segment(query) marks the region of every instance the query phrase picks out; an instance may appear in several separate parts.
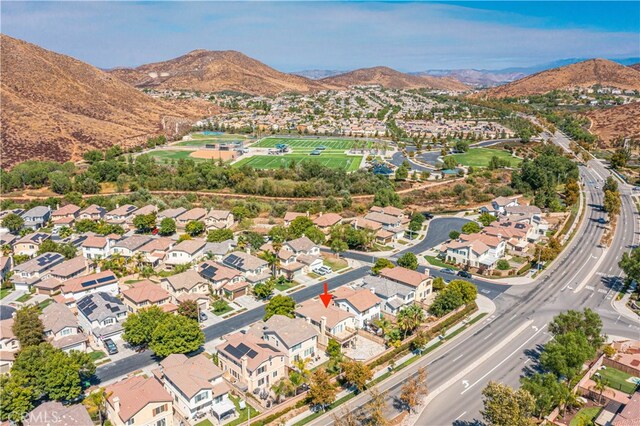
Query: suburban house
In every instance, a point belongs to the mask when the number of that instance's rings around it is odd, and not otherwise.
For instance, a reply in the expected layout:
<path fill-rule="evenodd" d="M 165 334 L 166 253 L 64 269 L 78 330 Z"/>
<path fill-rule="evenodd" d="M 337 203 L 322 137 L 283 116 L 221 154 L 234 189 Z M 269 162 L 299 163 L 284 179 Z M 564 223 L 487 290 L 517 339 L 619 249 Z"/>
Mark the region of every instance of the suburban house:
<path fill-rule="evenodd" d="M 234 223 L 234 216 L 230 211 L 226 210 L 219 210 L 211 209 L 207 214 L 204 219 L 205 224 L 208 229 L 218 229 L 231 228 Z"/>
<path fill-rule="evenodd" d="M 123 301 L 127 308 L 128 312 L 135 313 L 141 309 L 156 305 L 165 311 L 170 312 L 177 310 L 177 306 L 172 303 L 172 295 L 164 289 L 161 285 L 148 280 L 144 280 L 139 282 L 132 284 L 125 289 L 121 291 Z"/>
<path fill-rule="evenodd" d="M 36 233 L 28 234 L 16 241 L 13 246 L 13 251 L 15 255 L 26 255 L 32 257 L 37 254 L 41 244 L 43 242 L 51 237 L 50 234 L 39 232 Z"/>
<path fill-rule="evenodd" d="M 382 233 L 376 237 L 386 240 L 389 239 L 383 237 L 388 237 L 391 233 L 391 239 L 392 241 L 403 237 L 406 228 L 403 224 L 403 217 L 390 215 L 376 211 L 371 211 L 363 218 L 369 221 L 376 222 L 382 225 L 382 230 L 387 232 L 388 234 Z"/>
<path fill-rule="evenodd" d="M 11 280 L 14 284 L 16 291 L 29 291 L 32 285 L 36 284 L 51 268 L 63 262 L 64 262 L 64 256 L 58 253 L 44 253 L 36 257 L 14 267 L 14 274 L 11 278 Z"/>
<path fill-rule="evenodd" d="M 160 368 L 153 371 L 156 378 L 163 384 L 165 389 L 173 399 L 174 409 L 187 419 L 192 419 L 196 413 L 212 410 L 218 420 L 227 415 L 235 412 L 235 405 L 228 397 L 230 389 L 223 377 L 223 371 L 204 355 L 200 354 L 190 358 L 182 354 L 172 354 L 160 362 Z"/>
<path fill-rule="evenodd" d="M 320 255 L 320 250 L 318 246 L 306 236 L 301 237 L 284 243 L 277 254 L 280 261 L 279 272 L 287 277 L 287 279 L 292 280 L 304 273 L 307 273 L 315 268 L 323 265 L 323 261 Z M 260 248 L 264 251 L 273 251 L 273 244 L 267 243 Z"/>
<path fill-rule="evenodd" d="M 207 242 L 204 251 L 208 258 L 214 260 L 218 262 L 222 260 L 225 255 L 235 248 L 236 242 L 232 239 L 220 242 Z"/>
<path fill-rule="evenodd" d="M 165 261 L 165 266 L 171 269 L 177 265 L 182 265 L 196 262 L 205 255 L 205 251 L 206 241 L 201 239 L 196 239 L 192 240 L 186 240 L 181 242 L 168 251 Z"/>
<path fill-rule="evenodd" d="M 212 261 L 206 261 L 199 265 L 198 270 L 201 276 L 207 280 L 208 280 L 211 285 L 212 289 L 216 294 L 220 294 L 222 287 L 226 284 L 231 283 L 246 282 L 242 274 L 238 270 L 227 267 Z"/>
<path fill-rule="evenodd" d="M 118 206 L 117 208 L 106 213 L 105 219 L 108 223 L 116 225 L 123 225 L 132 215 L 138 208 L 132 205 L 126 204 L 127 205 Z"/>
<path fill-rule="evenodd" d="M 167 237 L 160 237 L 158 238 L 154 238 L 138 249 L 137 251 L 144 256 L 144 263 L 145 263 L 155 268 L 160 265 L 160 263 L 164 261 L 169 250 L 175 246 L 176 241 Z"/>
<path fill-rule="evenodd" d="M 307 213 L 293 212 L 286 212 L 284 218 L 284 226 L 286 227 L 290 226 L 291 222 L 296 218 L 301 216 L 308 217 L 309 215 L 307 211 Z"/>
<path fill-rule="evenodd" d="M 13 266 L 13 258 L 8 256 L 0 256 L 0 283 L 4 281 Z"/>
<path fill-rule="evenodd" d="M 326 234 L 328 234 L 330 230 L 334 225 L 341 224 L 343 219 L 339 214 L 333 213 L 328 213 L 324 214 L 320 213 L 320 214 L 317 218 L 313 219 L 313 223 Z"/>
<path fill-rule="evenodd" d="M 102 207 L 95 204 L 92 204 L 79 212 L 78 219 L 87 219 L 97 221 L 103 219 L 107 213 L 105 208 Z"/>
<path fill-rule="evenodd" d="M 315 328 L 318 333 L 318 343 L 324 346 L 328 344 L 329 337 L 344 345 L 351 341 L 356 334 L 357 327 L 355 314 L 341 309 L 332 304 L 325 308 L 323 304 L 318 300 L 307 300 L 299 305 L 294 312 L 296 316 L 306 320 Z"/>
<path fill-rule="evenodd" d="M 505 214 L 507 208 L 519 206 L 518 199 L 517 197 L 501 197 L 496 198 L 489 204 L 480 208 L 479 211 L 482 213 L 489 213 L 497 216 L 501 214 Z"/>
<path fill-rule="evenodd" d="M 415 293 L 415 301 L 422 304 L 432 293 L 432 280 L 427 272 L 423 273 L 398 266 L 392 268 L 385 268 L 380 271 L 379 275 L 382 277 L 411 288 Z"/>
<path fill-rule="evenodd" d="M 381 207 L 377 206 L 372 206 L 369 211 L 371 212 L 384 214 L 387 215 L 396 217 L 402 220 L 406 219 L 405 218 L 405 214 L 403 210 L 399 208 L 392 206 Z"/>
<path fill-rule="evenodd" d="M 82 242 L 81 248 L 83 257 L 93 260 L 102 259 L 106 258 L 110 255 L 112 246 L 115 242 L 108 237 L 98 236 L 90 236 Z"/>
<path fill-rule="evenodd" d="M 364 289 L 370 290 L 384 302 L 382 306 L 382 311 L 393 316 L 397 316 L 398 312 L 403 308 L 414 303 L 415 297 L 415 293 L 414 289 L 401 284 L 379 276 L 366 276 L 358 286 Z"/>
<path fill-rule="evenodd" d="M 363 217 L 356 217 L 352 222 L 352 226 L 356 229 L 363 229 L 368 230 L 373 232 L 377 243 L 382 244 L 388 244 L 396 240 L 397 234 L 386 229 L 383 229 L 383 224 L 379 222 L 372 220 L 367 219 Z"/>
<path fill-rule="evenodd" d="M 158 221 L 162 221 L 163 219 L 168 218 L 172 219 L 175 221 L 177 217 L 181 215 L 187 211 L 184 207 L 181 207 L 177 208 L 173 208 L 162 210 L 164 211 L 159 212 L 157 217 Z"/>
<path fill-rule="evenodd" d="M 120 255 L 124 257 L 132 257 L 136 254 L 139 249 L 151 241 L 153 239 L 149 236 L 135 234 L 128 237 L 126 237 L 118 241 L 113 245 L 111 250 L 112 254 L 116 254 Z"/>
<path fill-rule="evenodd" d="M 38 294 L 52 295 L 57 292 L 62 288 L 64 281 L 86 274 L 89 270 L 86 259 L 81 256 L 79 256 L 72 259 L 59 263 L 41 276 L 41 280 L 34 285 Z"/>
<path fill-rule="evenodd" d="M 51 211 L 50 207 L 46 206 L 36 206 L 21 214 L 21 216 L 24 221 L 24 227 L 32 229 L 37 229 L 43 227 L 50 219 L 51 215 Z"/>
<path fill-rule="evenodd" d="M 118 280 L 117 276 L 111 271 L 108 270 L 84 276 L 74 278 L 63 283 L 61 289 L 61 293 L 66 299 L 78 301 L 81 298 L 89 294 L 101 292 L 102 293 L 108 293 L 115 296 L 119 293 Z"/>
<path fill-rule="evenodd" d="M 197 302 L 201 310 L 207 310 L 209 307 L 209 282 L 194 270 L 190 270 L 168 277 L 162 278 L 161 283 L 162 287 L 173 296 L 173 300 L 175 304 L 188 300 L 192 300 Z"/>
<path fill-rule="evenodd" d="M 482 229 L 483 234 L 503 239 L 506 243 L 506 249 L 511 252 L 516 253 L 522 253 L 526 251 L 529 246 L 529 243 L 535 241 L 538 236 L 533 227 L 531 227 L 528 223 L 524 222 L 497 221 Z"/>
<path fill-rule="evenodd" d="M 22 426 L 45 426 L 57 424 L 59 426 L 80 426 L 94 424 L 87 410 L 83 404 L 76 404 L 64 405 L 58 401 L 48 401 L 40 404 L 35 408 L 24 416 L 22 420 Z"/>
<path fill-rule="evenodd" d="M 549 229 L 549 224 L 542 216 L 541 210 L 537 206 L 523 205 L 513 207 L 509 207 L 505 209 L 506 214 L 503 220 L 507 221 L 525 223 L 529 224 L 533 228 L 534 232 L 532 236 L 535 237 L 535 241 L 546 235 L 546 234 Z"/>
<path fill-rule="evenodd" d="M 80 211 L 80 207 L 73 204 L 68 204 L 52 212 L 51 216 L 51 220 L 53 224 L 53 229 L 55 233 L 60 229 L 64 227 L 71 227 L 73 223 L 78 215 Z"/>
<path fill-rule="evenodd" d="M 40 318 L 44 326 L 44 335 L 54 347 L 61 349 L 67 352 L 73 350 L 84 352 L 88 346 L 88 338 L 79 328 L 78 321 L 73 313 L 66 305 L 58 303 L 52 303 L 43 309 Z"/>
<path fill-rule="evenodd" d="M 114 426 L 130 426 L 134 425 L 155 426 L 173 426 L 173 400 L 171 396 L 155 377 L 135 376 L 105 387 L 105 392 L 108 396 L 106 406 L 107 416 Z"/>
<path fill-rule="evenodd" d="M 274 315 L 266 321 L 260 321 L 253 324 L 247 332 L 269 343 L 286 354 L 286 366 L 293 367 L 295 360 L 314 359 L 318 350 L 317 346 L 318 340 L 318 332 L 312 325 L 302 318 L 291 318 L 281 315 Z"/>
<path fill-rule="evenodd" d="M 498 260 L 504 256 L 506 248 L 506 242 L 500 238 L 482 234 L 462 234 L 459 239 L 442 245 L 440 250 L 447 262 L 453 263 L 470 267 L 477 268 L 480 272 L 491 271 L 496 267 Z"/>
<path fill-rule="evenodd" d="M 237 332 L 224 337 L 224 342 L 216 347 L 220 366 L 227 377 L 238 386 L 248 392 L 252 392 L 256 389 L 268 390 L 274 384 L 286 376 L 286 355 L 271 344 L 249 333 Z"/>
<path fill-rule="evenodd" d="M 222 263 L 226 266 L 240 271 L 248 282 L 255 284 L 265 281 L 271 276 L 267 262 L 264 260 L 245 252 L 237 251 L 229 254 L 223 258 Z"/>
<path fill-rule="evenodd" d="M 189 222 L 196 221 L 203 221 L 207 213 L 206 209 L 202 208 L 194 208 L 187 211 L 176 217 L 176 225 L 178 229 L 184 230 L 186 226 Z"/>
<path fill-rule="evenodd" d="M 342 309 L 355 315 L 356 324 L 357 328 L 364 328 L 365 324 L 381 318 L 382 300 L 369 289 L 353 289 L 349 287 L 340 287 L 334 291 L 334 301 L 335 305 Z"/>
<path fill-rule="evenodd" d="M 15 359 L 15 354 L 20 348 L 19 342 L 12 330 L 14 322 L 14 318 L 8 318 L 0 321 L 0 374 L 8 373 Z"/>
<path fill-rule="evenodd" d="M 117 298 L 109 293 L 100 292 L 88 295 L 79 300 L 76 305 L 78 312 L 78 321 L 84 331 L 90 331 L 96 340 L 100 341 L 109 338 L 118 338 L 123 332 L 122 322 L 127 318 L 127 310 L 125 305 Z"/>

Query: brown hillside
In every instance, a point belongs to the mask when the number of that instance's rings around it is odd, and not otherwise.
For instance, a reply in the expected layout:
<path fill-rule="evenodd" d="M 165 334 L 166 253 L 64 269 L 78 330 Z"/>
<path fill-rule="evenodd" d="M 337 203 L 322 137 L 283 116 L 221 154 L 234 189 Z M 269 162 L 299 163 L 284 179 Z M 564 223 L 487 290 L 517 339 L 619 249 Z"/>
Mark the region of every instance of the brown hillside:
<path fill-rule="evenodd" d="M 594 134 L 598 135 L 603 142 L 605 146 L 611 147 L 613 141 L 619 138 L 634 138 L 640 141 L 640 103 L 637 102 L 629 104 L 623 105 L 610 108 L 591 111 L 587 115 L 590 119 L 592 124 L 590 129 Z"/>
<path fill-rule="evenodd" d="M 638 71 L 640 71 L 640 63 L 636 63 L 636 64 L 629 65 L 629 67 Z"/>
<path fill-rule="evenodd" d="M 417 76 L 407 74 L 385 67 L 378 67 L 358 69 L 353 71 L 319 80 L 321 82 L 328 85 L 346 87 L 361 85 L 380 85 L 387 88 L 398 89 L 429 88 L 447 90 L 456 90 L 463 91 L 469 89 L 469 87 L 455 79 L 447 77 Z"/>
<path fill-rule="evenodd" d="M 206 92 L 212 92 L 229 90 L 253 94 L 270 95 L 288 91 L 295 92 L 309 92 L 330 88 L 318 82 L 300 76 L 283 73 L 243 54 L 235 51 L 218 51 L 196 50 L 177 58 L 162 62 L 147 64 L 132 69 L 120 68 L 109 71 L 114 75 L 126 82 L 144 88 L 196 90 Z"/>
<path fill-rule="evenodd" d="M 581 62 L 541 72 L 502 86 L 492 88 L 480 93 L 479 96 L 498 97 L 518 97 L 546 93 L 554 90 L 567 89 L 578 87 L 590 87 L 597 84 L 623 89 L 640 90 L 640 72 L 614 62 L 602 59 L 592 59 Z"/>
<path fill-rule="evenodd" d="M 168 123 L 169 134 L 201 117 L 215 113 L 213 108 L 197 103 L 187 105 L 167 103 L 150 97 L 110 75 L 76 59 L 49 51 L 32 44 L 0 34 L 2 73 L 0 80 L 0 94 L 2 101 L 0 116 L 2 124 L 0 166 L 6 167 L 28 159 L 51 159 L 62 161 L 79 159 L 84 151 L 95 148 L 104 148 L 116 144 L 128 146 L 144 142 L 149 137 L 163 133 L 162 122 Z"/>

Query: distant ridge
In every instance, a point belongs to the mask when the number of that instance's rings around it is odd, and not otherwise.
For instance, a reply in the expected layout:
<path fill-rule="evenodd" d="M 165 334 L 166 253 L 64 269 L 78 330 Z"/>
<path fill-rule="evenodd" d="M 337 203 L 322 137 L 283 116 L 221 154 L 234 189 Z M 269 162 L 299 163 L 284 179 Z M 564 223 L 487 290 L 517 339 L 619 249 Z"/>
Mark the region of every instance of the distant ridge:
<path fill-rule="evenodd" d="M 330 77 L 348 72 L 349 71 L 337 70 L 326 70 L 316 69 L 314 70 L 305 70 L 293 72 L 292 74 L 300 76 L 314 80 L 318 80 L 323 78 Z"/>
<path fill-rule="evenodd" d="M 590 87 L 597 84 L 623 89 L 640 90 L 640 73 L 634 69 L 605 59 L 591 59 L 585 61 L 541 72 L 502 86 L 495 87 L 482 92 L 480 96 L 495 97 L 516 97 L 547 93 L 554 90 L 567 89 L 578 87 Z"/>
<path fill-rule="evenodd" d="M 462 91 L 469 90 L 468 86 L 454 79 L 446 77 L 418 76 L 402 73 L 388 67 L 379 66 L 377 67 L 359 69 L 334 76 L 321 79 L 319 82 L 332 86 L 348 87 L 362 85 L 380 85 L 387 88 L 398 89 L 430 88 L 444 90 Z"/>

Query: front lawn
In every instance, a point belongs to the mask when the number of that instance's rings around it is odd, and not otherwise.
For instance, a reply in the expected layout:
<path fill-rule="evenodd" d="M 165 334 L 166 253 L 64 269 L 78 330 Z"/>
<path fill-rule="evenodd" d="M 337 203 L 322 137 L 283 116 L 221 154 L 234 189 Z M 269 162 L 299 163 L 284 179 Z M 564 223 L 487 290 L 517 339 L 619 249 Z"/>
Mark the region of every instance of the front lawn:
<path fill-rule="evenodd" d="M 593 420 L 597 417 L 600 412 L 602 408 L 600 407 L 590 407 L 581 409 L 571 421 L 569 426 L 580 426 L 593 424 Z"/>
<path fill-rule="evenodd" d="M 424 256 L 425 258 L 431 265 L 443 268 L 459 269 L 454 266 L 448 264 L 444 262 L 439 258 L 434 256 Z"/>
<path fill-rule="evenodd" d="M 342 258 L 330 257 L 324 259 L 323 264 L 328 267 L 332 269 L 334 272 L 345 268 L 348 266 L 348 262 L 344 259 Z"/>
<path fill-rule="evenodd" d="M 626 380 L 634 376 L 632 376 L 622 371 L 611 367 L 607 367 L 598 371 L 605 384 L 612 389 L 621 391 L 627 394 L 634 394 L 637 385 Z"/>
<path fill-rule="evenodd" d="M 522 159 L 512 156 L 508 151 L 488 148 L 470 148 L 466 153 L 454 154 L 452 155 L 458 163 L 465 166 L 482 167 L 488 167 L 492 157 L 497 157 L 502 160 L 508 160 L 511 167 L 517 167 L 522 161 Z"/>
<path fill-rule="evenodd" d="M 107 356 L 106 355 L 103 351 L 92 351 L 94 352 L 89 352 L 88 354 L 92 361 L 94 361 L 94 362 Z"/>
<path fill-rule="evenodd" d="M 215 315 L 217 316 L 221 316 L 233 310 L 233 309 L 227 302 L 223 300 L 220 300 L 213 303 L 212 306 L 211 312 Z"/>
<path fill-rule="evenodd" d="M 12 292 L 12 288 L 2 288 L 4 289 L 0 289 L 0 299 L 2 299 Z"/>
<path fill-rule="evenodd" d="M 277 280 L 275 287 L 278 290 L 283 292 L 295 286 L 297 284 L 293 282 L 286 280 Z"/>
<path fill-rule="evenodd" d="M 16 299 L 17 302 L 23 303 L 27 301 L 32 298 L 32 294 L 28 293 L 25 294 L 21 296 Z"/>

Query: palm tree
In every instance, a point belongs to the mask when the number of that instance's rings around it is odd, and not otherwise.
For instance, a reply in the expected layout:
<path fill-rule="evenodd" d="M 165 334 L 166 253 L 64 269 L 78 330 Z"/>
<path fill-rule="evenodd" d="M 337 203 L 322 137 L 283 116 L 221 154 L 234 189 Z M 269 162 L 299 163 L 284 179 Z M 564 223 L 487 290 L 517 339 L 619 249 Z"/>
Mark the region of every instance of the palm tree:
<path fill-rule="evenodd" d="M 384 338 L 387 334 L 390 330 L 392 326 L 391 322 L 387 319 L 385 317 L 381 317 L 381 318 L 374 320 L 373 324 L 379 328 L 382 332 Z"/>
<path fill-rule="evenodd" d="M 10 244 L 5 244 L 1 246 L 1 249 L 3 256 L 7 257 L 8 256 L 12 253 L 12 248 Z"/>
<path fill-rule="evenodd" d="M 603 393 L 606 389 L 607 387 L 605 381 L 599 376 L 595 376 L 594 380 L 595 384 L 593 387 L 593 389 L 599 392 L 599 398 L 598 402 L 601 403 Z"/>
<path fill-rule="evenodd" d="M 284 378 L 273 385 L 271 389 L 276 396 L 276 402 L 279 403 L 283 396 L 290 395 L 292 392 L 292 385 L 290 381 Z"/>
<path fill-rule="evenodd" d="M 399 327 L 404 333 L 404 338 L 406 338 L 408 332 L 411 332 L 417 328 L 424 320 L 424 312 L 419 306 L 415 305 L 411 305 L 399 311 L 397 318 Z"/>
<path fill-rule="evenodd" d="M 310 370 L 308 369 L 308 365 L 312 359 L 308 358 L 299 358 L 294 360 L 294 365 L 298 370 L 304 378 L 308 378 L 310 374 Z"/>
<path fill-rule="evenodd" d="M 294 392 L 303 385 L 303 384 L 307 382 L 306 378 L 300 373 L 299 372 L 294 370 L 289 375 L 288 381 L 292 384 L 293 390 Z"/>
<path fill-rule="evenodd" d="M 101 426 L 103 423 L 103 415 L 106 410 L 106 404 L 109 397 L 111 396 L 112 392 L 106 393 L 105 388 L 99 388 L 98 390 L 91 393 L 82 401 L 92 418 L 93 417 L 98 416 Z"/>
<path fill-rule="evenodd" d="M 272 275 L 274 277 L 276 277 L 277 273 L 277 271 L 280 265 L 280 261 L 279 257 L 277 253 L 272 251 L 265 251 L 262 257 L 269 265 L 271 269 Z"/>

